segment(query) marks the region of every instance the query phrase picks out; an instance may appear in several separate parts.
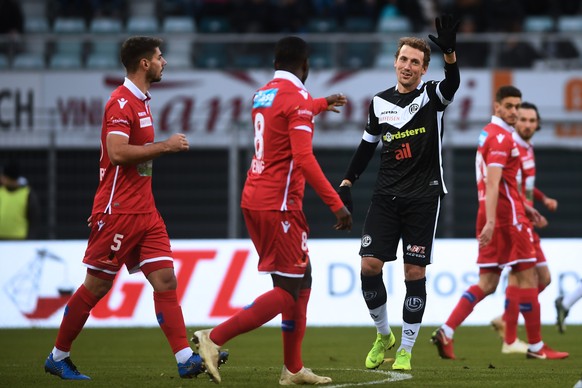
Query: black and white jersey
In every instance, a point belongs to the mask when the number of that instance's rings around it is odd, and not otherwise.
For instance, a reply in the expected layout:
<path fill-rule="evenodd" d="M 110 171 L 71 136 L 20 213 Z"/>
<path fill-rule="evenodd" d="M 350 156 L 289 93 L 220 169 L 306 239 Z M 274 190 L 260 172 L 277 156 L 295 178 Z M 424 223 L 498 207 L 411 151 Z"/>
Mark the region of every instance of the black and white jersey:
<path fill-rule="evenodd" d="M 438 88 L 439 81 L 420 82 L 414 91 L 405 94 L 399 93 L 395 86 L 375 95 L 370 104 L 368 122 L 364 133 L 363 140 L 373 144 L 382 141 L 381 161 L 374 194 L 389 195 L 417 198 L 446 194 L 447 190 L 443 178 L 442 154 L 443 116 L 446 106 L 452 102 L 445 99 Z"/>

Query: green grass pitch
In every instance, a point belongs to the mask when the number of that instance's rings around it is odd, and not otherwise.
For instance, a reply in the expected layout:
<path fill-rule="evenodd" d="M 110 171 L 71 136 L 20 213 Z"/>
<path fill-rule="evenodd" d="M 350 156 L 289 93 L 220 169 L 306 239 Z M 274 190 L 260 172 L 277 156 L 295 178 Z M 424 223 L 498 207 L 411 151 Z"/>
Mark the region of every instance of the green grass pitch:
<path fill-rule="evenodd" d="M 560 335 L 554 326 L 543 326 L 544 341 L 553 348 L 570 352 L 570 357 L 564 360 L 527 360 L 524 355 L 501 355 L 501 341 L 489 326 L 462 327 L 457 330 L 455 338 L 457 360 L 441 360 L 429 338 L 434 327 L 423 327 L 413 351 L 412 371 L 393 373 L 388 362 L 375 371 L 367 371 L 364 367 L 364 359 L 375 337 L 374 327 L 311 327 L 307 330 L 303 350 L 304 363 L 317 373 L 334 378 L 331 387 L 513 387 L 572 387 L 582 376 L 582 326 L 569 326 L 565 335 Z M 0 329 L 0 387 L 54 387 L 86 385 L 92 387 L 216 387 L 204 374 L 193 380 L 183 380 L 178 377 L 175 360 L 159 328 L 88 329 L 81 333 L 74 346 L 72 358 L 80 371 L 92 377 L 90 382 L 66 382 L 44 372 L 43 362 L 52 348 L 57 331 L 53 329 Z M 221 368 L 222 387 L 277 387 L 282 363 L 281 336 L 279 328 L 261 328 L 233 339 L 225 346 L 230 352 L 230 361 Z M 401 328 L 394 327 L 398 346 Z M 520 328 L 519 337 L 525 339 L 524 329 Z M 394 357 L 395 347 L 386 357 Z M 189 328 L 189 338 L 195 329 Z"/>

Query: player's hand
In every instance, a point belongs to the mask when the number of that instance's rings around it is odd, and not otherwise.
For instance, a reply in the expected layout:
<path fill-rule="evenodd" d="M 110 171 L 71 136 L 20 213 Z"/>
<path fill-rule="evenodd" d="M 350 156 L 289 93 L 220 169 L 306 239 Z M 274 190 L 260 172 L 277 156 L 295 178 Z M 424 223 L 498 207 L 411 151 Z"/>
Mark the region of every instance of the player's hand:
<path fill-rule="evenodd" d="M 349 211 L 351 213 L 353 213 L 353 204 L 351 192 L 351 187 L 346 185 L 344 185 L 339 187 L 337 191 L 341 200 Z"/>
<path fill-rule="evenodd" d="M 180 133 L 176 134 L 173 134 L 170 138 L 166 140 L 166 142 L 169 148 L 169 152 L 174 152 L 187 151 L 189 148 L 189 143 L 185 135 Z"/>
<path fill-rule="evenodd" d="M 539 211 L 532 207 L 527 205 L 525 205 L 525 209 L 526 215 L 528 218 L 532 223 L 534 225 L 538 224 L 541 220 L 542 216 L 543 217 Z"/>
<path fill-rule="evenodd" d="M 558 201 L 555 199 L 548 197 L 544 197 L 543 202 L 544 206 L 549 210 L 553 212 L 557 210 L 558 205 Z"/>
<path fill-rule="evenodd" d="M 444 54 L 450 54 L 455 51 L 456 43 L 456 36 L 458 28 L 459 28 L 460 20 L 454 20 L 451 15 L 444 15 L 435 19 L 435 25 L 438 37 L 429 34 L 429 38 L 441 49 Z"/>
<path fill-rule="evenodd" d="M 348 207 L 344 206 L 334 213 L 336 217 L 337 221 L 333 228 L 336 230 L 345 230 L 350 231 L 352 226 L 352 216 L 350 212 L 347 208 Z"/>
<path fill-rule="evenodd" d="M 479 247 L 482 248 L 489 244 L 491 241 L 494 230 L 494 223 L 486 223 L 484 227 L 478 237 Z"/>
<path fill-rule="evenodd" d="M 92 225 L 92 216 L 89 216 L 87 220 L 87 226 L 90 228 Z"/>
<path fill-rule="evenodd" d="M 547 218 L 542 215 L 541 214 L 539 221 L 533 224 L 534 227 L 539 228 L 545 228 L 548 224 Z"/>
<path fill-rule="evenodd" d="M 326 101 L 328 105 L 327 110 L 327 111 L 331 111 L 336 113 L 340 113 L 340 111 L 335 107 L 340 106 L 344 106 L 347 102 L 347 98 L 344 94 L 340 93 L 337 93 L 326 97 Z"/>

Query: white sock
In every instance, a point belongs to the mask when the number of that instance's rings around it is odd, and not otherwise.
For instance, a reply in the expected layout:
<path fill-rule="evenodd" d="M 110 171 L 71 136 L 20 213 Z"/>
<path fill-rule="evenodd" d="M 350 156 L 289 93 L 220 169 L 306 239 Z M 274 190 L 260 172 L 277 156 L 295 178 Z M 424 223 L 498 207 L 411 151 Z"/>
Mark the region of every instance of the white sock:
<path fill-rule="evenodd" d="M 445 324 L 444 324 L 440 327 L 442 328 L 444 332 L 447 337 L 452 339 L 454 334 L 454 330 L 452 328 Z"/>
<path fill-rule="evenodd" d="M 563 297 L 562 304 L 565 308 L 569 310 L 581 297 L 582 299 L 582 282 L 580 282 L 578 286 L 572 291 L 568 293 Z"/>
<path fill-rule="evenodd" d="M 400 350 L 403 348 L 408 352 L 411 353 L 416 340 L 420 329 L 421 323 L 416 323 L 412 324 L 403 322 L 402 331 L 401 346 L 397 349 Z"/>
<path fill-rule="evenodd" d="M 374 309 L 369 309 L 370 316 L 371 316 L 377 329 L 377 332 L 383 335 L 387 335 L 391 333 L 391 329 L 388 323 L 387 312 L 387 307 L 385 303 L 383 305 Z"/>
<path fill-rule="evenodd" d="M 177 363 L 186 363 L 193 353 L 192 349 L 189 347 L 187 347 L 175 353 L 175 356 Z"/>
<path fill-rule="evenodd" d="M 57 362 L 61 361 L 66 358 L 70 356 L 70 352 L 65 352 L 60 350 L 55 347 L 52 349 L 53 360 Z"/>
<path fill-rule="evenodd" d="M 529 344 L 528 349 L 528 350 L 533 352 L 537 352 L 541 350 L 545 342 L 541 341 L 535 344 Z"/>

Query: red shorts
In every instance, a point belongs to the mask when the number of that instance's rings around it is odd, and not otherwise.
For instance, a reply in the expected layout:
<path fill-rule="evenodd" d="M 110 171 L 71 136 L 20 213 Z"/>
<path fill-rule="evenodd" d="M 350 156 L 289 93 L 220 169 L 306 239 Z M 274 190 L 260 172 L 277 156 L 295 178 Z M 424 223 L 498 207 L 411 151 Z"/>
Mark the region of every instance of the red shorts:
<path fill-rule="evenodd" d="M 130 273 L 134 273 L 140 270 L 144 265 L 153 266 L 157 269 L 164 268 L 173 268 L 173 256 L 165 224 L 158 211 L 150 213 L 142 214 L 111 214 L 98 213 L 92 215 L 92 221 L 91 231 L 83 263 L 91 270 L 103 272 L 113 278 L 124 264 Z"/>
<path fill-rule="evenodd" d="M 309 254 L 307 244 L 309 229 L 303 212 L 299 210 L 295 211 L 262 211 L 243 209 L 242 210 L 249 235 L 258 253 L 259 259 L 258 268 L 259 272 L 299 278 L 304 276 L 309 260 Z"/>
<path fill-rule="evenodd" d="M 533 233 L 533 241 L 536 254 L 536 265 L 540 266 L 543 265 L 547 265 L 547 261 L 543 251 L 541 247 L 540 237 L 538 233 L 534 230 Z"/>
<path fill-rule="evenodd" d="M 480 248 L 477 261 L 478 266 L 483 268 L 487 267 L 489 268 L 511 266 L 515 268 L 516 265 L 530 267 L 534 265 L 536 260 L 536 253 L 533 242 L 532 228 L 529 222 L 525 222 L 517 225 L 510 225 L 495 227 L 491 241 L 487 246 Z M 478 234 L 482 230 L 478 227 Z M 534 263 L 530 266 L 525 263 Z"/>

